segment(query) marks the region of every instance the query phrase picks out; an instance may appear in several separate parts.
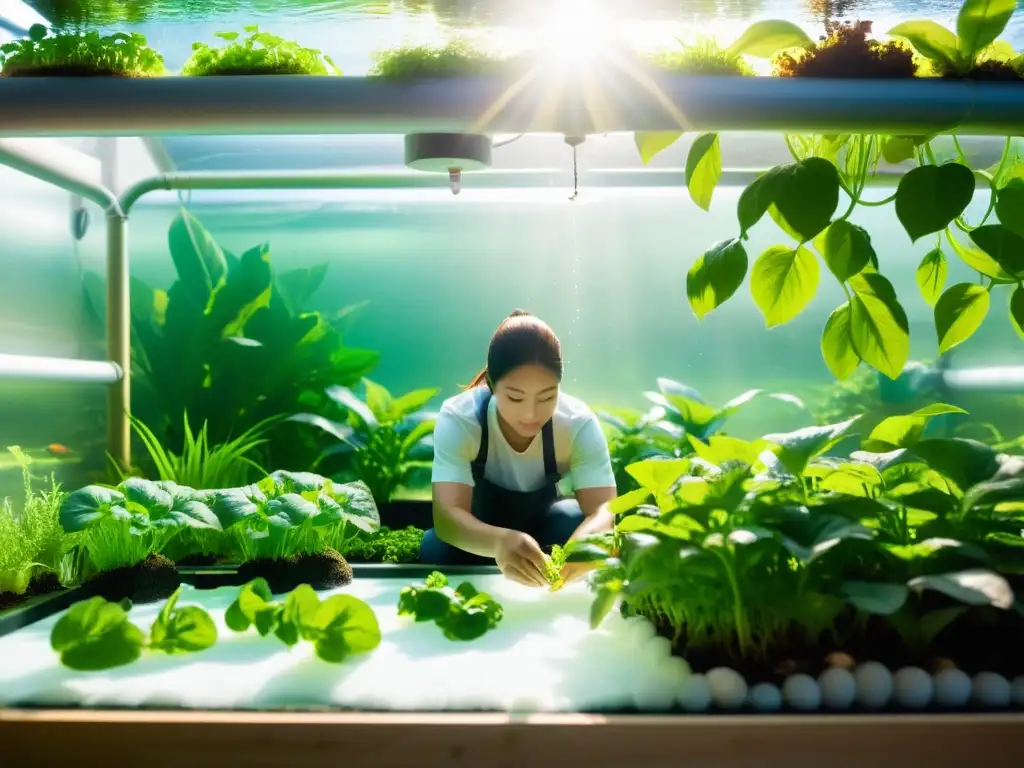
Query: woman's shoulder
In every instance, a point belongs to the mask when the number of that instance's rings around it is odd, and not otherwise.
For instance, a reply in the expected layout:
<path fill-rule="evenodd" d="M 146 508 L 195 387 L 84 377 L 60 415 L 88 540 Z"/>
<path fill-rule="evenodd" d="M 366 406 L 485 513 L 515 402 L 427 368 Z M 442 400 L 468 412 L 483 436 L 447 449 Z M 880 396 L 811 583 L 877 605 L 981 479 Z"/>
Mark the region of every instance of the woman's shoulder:
<path fill-rule="evenodd" d="M 440 415 L 476 423 L 479 404 L 479 394 L 478 387 L 463 391 L 444 400 L 440 409 Z"/>
<path fill-rule="evenodd" d="M 592 409 L 582 400 L 561 390 L 558 399 L 558 404 L 556 410 L 556 418 L 570 426 L 577 429 L 587 422 L 598 419 Z"/>

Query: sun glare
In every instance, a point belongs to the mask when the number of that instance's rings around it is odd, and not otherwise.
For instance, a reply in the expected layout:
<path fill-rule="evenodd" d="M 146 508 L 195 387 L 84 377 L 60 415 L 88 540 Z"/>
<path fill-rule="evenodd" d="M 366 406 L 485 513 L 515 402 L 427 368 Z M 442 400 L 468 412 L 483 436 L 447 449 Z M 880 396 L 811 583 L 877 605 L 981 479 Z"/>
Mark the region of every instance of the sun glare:
<path fill-rule="evenodd" d="M 583 69 L 594 65 L 616 42 L 616 27 L 613 16 L 597 0 L 577 0 L 573 2 L 559 3 L 541 24 L 534 39 L 528 40 L 528 45 L 544 63 L 562 68 Z"/>

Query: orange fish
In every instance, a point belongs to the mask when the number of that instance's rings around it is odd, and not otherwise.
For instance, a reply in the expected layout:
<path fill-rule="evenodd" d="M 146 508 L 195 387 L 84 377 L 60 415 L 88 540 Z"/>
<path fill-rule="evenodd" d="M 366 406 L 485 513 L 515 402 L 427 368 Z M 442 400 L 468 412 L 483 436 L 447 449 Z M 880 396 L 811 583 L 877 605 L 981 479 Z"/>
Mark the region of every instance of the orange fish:
<path fill-rule="evenodd" d="M 48 445 L 46 449 L 50 453 L 56 455 L 65 455 L 71 452 L 69 448 L 62 444 L 54 443 Z"/>

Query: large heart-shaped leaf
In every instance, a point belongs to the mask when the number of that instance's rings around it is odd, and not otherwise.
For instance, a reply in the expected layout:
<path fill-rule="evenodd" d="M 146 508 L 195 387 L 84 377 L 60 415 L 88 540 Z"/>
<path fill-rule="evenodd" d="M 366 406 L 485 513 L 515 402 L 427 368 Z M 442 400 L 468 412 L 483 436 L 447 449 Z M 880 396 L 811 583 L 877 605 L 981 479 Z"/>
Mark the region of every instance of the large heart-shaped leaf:
<path fill-rule="evenodd" d="M 841 380 L 846 378 L 854 372 L 861 361 L 853 345 L 851 325 L 851 311 L 849 303 L 845 303 L 832 312 L 827 321 L 822 333 L 821 344 L 822 355 L 829 369 L 836 378 Z"/>
<path fill-rule="evenodd" d="M 892 379 L 896 379 L 900 374 L 909 356 L 909 326 L 906 314 L 899 302 L 890 282 L 881 274 L 873 272 L 863 272 L 851 278 L 850 283 L 856 292 L 850 301 L 850 333 L 853 346 L 859 358 Z"/>
<path fill-rule="evenodd" d="M 746 274 L 748 262 L 746 251 L 738 239 L 733 239 L 719 242 L 701 256 L 688 272 L 686 284 L 687 296 L 691 307 L 696 317 L 700 320 L 731 297 L 742 283 Z"/>
<path fill-rule="evenodd" d="M 790 321 L 804 309 L 814 296 L 819 285 L 820 271 L 816 257 L 804 247 L 794 249 L 783 246 L 772 246 L 760 255 L 755 262 L 751 275 L 751 292 L 755 302 L 765 318 L 766 326 L 770 328 Z"/>
<path fill-rule="evenodd" d="M 924 256 L 916 271 L 916 280 L 922 296 L 929 305 L 934 306 L 941 295 L 947 275 L 948 269 L 945 256 L 940 248 L 935 248 Z"/>
<path fill-rule="evenodd" d="M 939 347 L 939 354 L 943 354 L 967 340 L 980 328 L 988 313 L 990 305 L 990 294 L 985 287 L 970 283 L 959 283 L 946 290 L 939 299 L 934 308 L 934 318 Z"/>
<path fill-rule="evenodd" d="M 921 166 L 910 171 L 901 178 L 896 193 L 895 208 L 898 219 L 913 242 L 928 234 L 936 233 L 944 229 L 965 210 L 971 201 L 975 188 L 975 178 L 971 169 L 957 163 L 951 163 L 940 166 L 932 165 Z"/>

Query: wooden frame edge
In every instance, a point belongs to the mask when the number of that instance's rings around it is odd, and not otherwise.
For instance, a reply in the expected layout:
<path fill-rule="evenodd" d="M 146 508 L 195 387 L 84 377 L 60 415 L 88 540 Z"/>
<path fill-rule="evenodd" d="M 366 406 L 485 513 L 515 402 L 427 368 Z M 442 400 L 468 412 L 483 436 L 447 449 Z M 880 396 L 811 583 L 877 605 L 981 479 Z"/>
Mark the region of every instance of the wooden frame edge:
<path fill-rule="evenodd" d="M 1020 766 L 1024 757 L 1024 713 L 933 714 L 685 715 L 678 716 L 481 713 L 310 713 L 288 712 L 50 710 L 0 709 L 0 745 L 13 766 L 95 765 L 200 766 L 372 766 L 378 767 L 460 765 L 482 768 L 493 766 L 641 766 L 645 768 L 784 765 L 788 768 L 830 766 L 965 766 L 976 760 L 987 767 Z"/>

